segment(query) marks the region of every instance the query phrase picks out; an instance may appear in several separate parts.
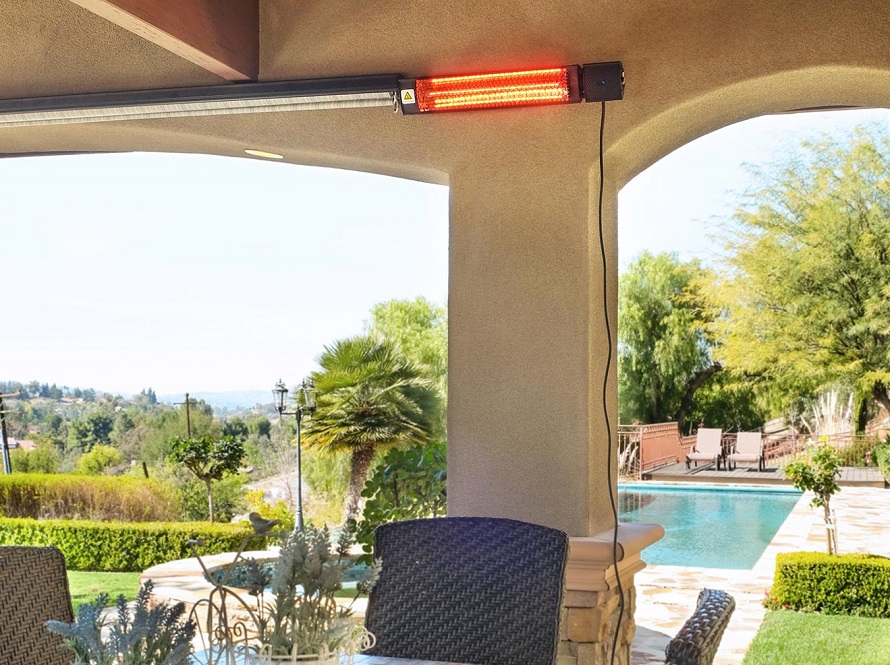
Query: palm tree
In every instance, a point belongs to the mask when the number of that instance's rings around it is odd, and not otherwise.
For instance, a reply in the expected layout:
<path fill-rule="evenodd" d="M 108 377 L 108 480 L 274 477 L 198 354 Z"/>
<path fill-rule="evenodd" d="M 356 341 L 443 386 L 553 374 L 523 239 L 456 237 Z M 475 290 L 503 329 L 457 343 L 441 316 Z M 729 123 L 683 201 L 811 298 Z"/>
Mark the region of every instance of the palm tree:
<path fill-rule="evenodd" d="M 334 453 L 344 451 L 351 452 L 351 467 L 345 514 L 346 520 L 358 518 L 361 492 L 376 451 L 393 446 L 407 447 L 424 443 L 432 437 L 439 398 L 439 392 L 434 381 L 424 376 L 424 372 L 404 357 L 393 343 L 375 334 L 368 334 L 340 340 L 325 349 L 319 360 L 321 370 L 312 374 L 317 390 L 317 410 L 307 422 L 307 433 L 303 440 L 306 448 Z"/>

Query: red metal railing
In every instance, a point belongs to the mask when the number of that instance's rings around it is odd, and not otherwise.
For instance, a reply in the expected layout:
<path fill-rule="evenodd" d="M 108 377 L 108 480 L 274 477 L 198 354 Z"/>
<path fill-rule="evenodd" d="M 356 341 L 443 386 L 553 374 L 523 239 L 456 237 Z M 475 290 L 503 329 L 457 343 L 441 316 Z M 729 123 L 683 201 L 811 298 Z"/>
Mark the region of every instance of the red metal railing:
<path fill-rule="evenodd" d="M 619 476 L 628 479 L 640 479 L 644 473 L 653 469 L 683 460 L 689 448 L 681 436 L 676 422 L 669 422 L 646 425 L 619 425 L 618 431 L 619 443 Z"/>

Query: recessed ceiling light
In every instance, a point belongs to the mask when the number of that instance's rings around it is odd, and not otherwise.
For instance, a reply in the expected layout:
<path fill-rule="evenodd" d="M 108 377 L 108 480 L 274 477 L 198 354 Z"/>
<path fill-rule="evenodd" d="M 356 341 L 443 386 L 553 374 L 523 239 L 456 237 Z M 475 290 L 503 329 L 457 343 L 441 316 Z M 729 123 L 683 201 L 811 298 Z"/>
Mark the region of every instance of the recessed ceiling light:
<path fill-rule="evenodd" d="M 275 153 L 260 150 L 250 149 L 245 149 L 244 152 L 252 156 L 253 156 L 271 159 L 283 159 L 283 155 Z"/>

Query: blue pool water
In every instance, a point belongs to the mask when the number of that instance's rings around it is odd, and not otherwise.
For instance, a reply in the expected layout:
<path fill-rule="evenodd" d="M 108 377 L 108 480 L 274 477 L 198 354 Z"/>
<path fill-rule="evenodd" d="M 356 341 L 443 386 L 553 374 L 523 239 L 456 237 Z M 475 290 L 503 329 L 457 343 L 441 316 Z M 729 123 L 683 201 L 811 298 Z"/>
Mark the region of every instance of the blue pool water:
<path fill-rule="evenodd" d="M 701 489 L 632 485 L 619 487 L 619 520 L 626 522 L 657 523 L 665 528 L 665 538 L 644 550 L 643 557 L 646 562 L 654 564 L 734 569 L 752 569 L 800 497 L 801 491 L 722 488 Z"/>

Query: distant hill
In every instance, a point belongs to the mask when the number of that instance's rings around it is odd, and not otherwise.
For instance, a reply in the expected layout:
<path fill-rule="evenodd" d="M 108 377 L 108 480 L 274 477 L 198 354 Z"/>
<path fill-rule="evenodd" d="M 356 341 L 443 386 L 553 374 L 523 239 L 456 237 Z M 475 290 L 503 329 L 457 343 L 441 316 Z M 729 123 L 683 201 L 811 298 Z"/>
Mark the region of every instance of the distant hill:
<path fill-rule="evenodd" d="M 231 410 L 251 408 L 257 404 L 273 404 L 272 390 L 247 390 L 245 391 L 215 392 L 189 392 L 190 398 L 204 401 L 215 409 L 227 409 Z M 169 395 L 158 395 L 158 401 L 167 404 L 172 404 L 184 401 L 184 393 Z"/>

